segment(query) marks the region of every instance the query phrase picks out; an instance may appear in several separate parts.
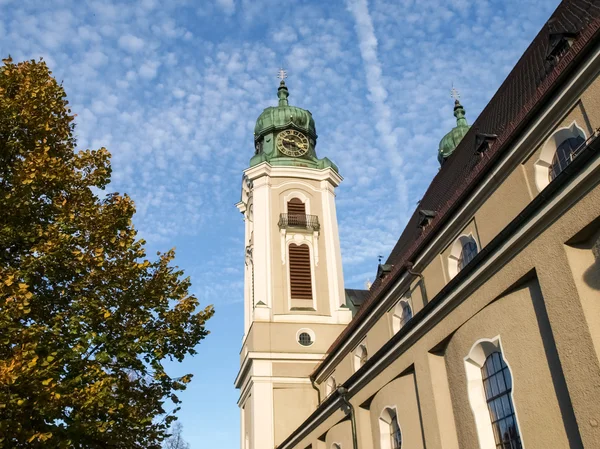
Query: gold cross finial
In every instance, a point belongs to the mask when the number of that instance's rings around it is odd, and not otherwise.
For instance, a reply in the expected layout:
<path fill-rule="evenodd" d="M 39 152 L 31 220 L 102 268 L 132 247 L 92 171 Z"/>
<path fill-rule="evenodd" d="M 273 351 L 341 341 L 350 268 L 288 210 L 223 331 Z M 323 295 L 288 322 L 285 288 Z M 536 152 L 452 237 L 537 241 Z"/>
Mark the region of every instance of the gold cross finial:
<path fill-rule="evenodd" d="M 457 89 L 452 86 L 451 93 L 451 97 L 456 100 L 454 101 L 459 101 L 460 97 L 460 94 Z"/>
<path fill-rule="evenodd" d="M 283 82 L 286 77 L 287 79 L 287 72 L 282 68 L 280 68 L 278 73 L 277 77 Z"/>

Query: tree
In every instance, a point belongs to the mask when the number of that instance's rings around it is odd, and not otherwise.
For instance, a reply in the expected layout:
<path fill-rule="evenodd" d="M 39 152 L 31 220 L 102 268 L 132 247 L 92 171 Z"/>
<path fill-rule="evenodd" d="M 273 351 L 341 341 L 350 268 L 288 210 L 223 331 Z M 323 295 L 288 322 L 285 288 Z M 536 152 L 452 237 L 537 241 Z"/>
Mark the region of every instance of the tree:
<path fill-rule="evenodd" d="M 172 433 L 170 437 L 166 439 L 162 449 L 189 449 L 190 447 L 188 443 L 183 439 L 182 434 L 182 425 L 177 421 L 172 428 Z"/>
<path fill-rule="evenodd" d="M 75 152 L 74 124 L 63 87 L 56 82 L 44 62 L 29 61 L 15 64 L 9 57 L 0 68 L 0 447 L 96 448 L 159 448 L 178 409 L 177 391 L 184 390 L 192 375 L 172 379 L 164 368 L 165 359 L 183 360 L 208 333 L 204 324 L 213 314 L 212 305 L 199 310 L 197 299 L 189 293 L 190 282 L 177 267 L 171 265 L 175 252 L 158 253 L 157 260 L 147 260 L 143 240 L 138 239 L 132 223 L 134 203 L 128 196 L 115 193 L 97 196 L 110 183 L 110 155 L 105 148 Z"/>

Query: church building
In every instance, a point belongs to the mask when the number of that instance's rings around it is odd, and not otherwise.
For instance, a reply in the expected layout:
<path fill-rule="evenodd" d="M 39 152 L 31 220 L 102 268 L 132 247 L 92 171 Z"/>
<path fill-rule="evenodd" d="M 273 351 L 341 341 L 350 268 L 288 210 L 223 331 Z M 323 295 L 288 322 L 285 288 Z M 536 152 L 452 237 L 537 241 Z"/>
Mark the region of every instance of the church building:
<path fill-rule="evenodd" d="M 478 117 L 469 127 L 467 112 L 455 94 L 456 126 L 441 139 L 437 152 L 440 167 L 386 261 L 378 266 L 375 281 L 368 290 L 345 290 L 334 193 L 342 178 L 336 165 L 326 157 L 318 158 L 316 126 L 310 111 L 288 104 L 289 91 L 282 77 L 278 92 L 278 105 L 265 109 L 257 120 L 254 135 L 255 150 L 242 179 L 240 209 L 245 222 L 244 335 L 235 385 L 240 391 L 241 449 L 501 449 L 600 448 L 600 0 L 563 0 Z"/>

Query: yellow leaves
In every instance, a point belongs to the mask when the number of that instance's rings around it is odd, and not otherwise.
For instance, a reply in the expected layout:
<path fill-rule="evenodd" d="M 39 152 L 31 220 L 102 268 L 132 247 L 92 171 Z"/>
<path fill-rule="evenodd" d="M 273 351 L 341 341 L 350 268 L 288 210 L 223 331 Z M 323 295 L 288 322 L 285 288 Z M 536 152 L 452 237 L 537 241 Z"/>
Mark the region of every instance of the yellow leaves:
<path fill-rule="evenodd" d="M 103 315 L 105 319 L 110 317 L 111 315 L 110 311 L 106 310 L 105 310 Z"/>
<path fill-rule="evenodd" d="M 28 367 L 31 368 L 35 367 L 39 358 L 37 355 L 28 363 Z"/>
<path fill-rule="evenodd" d="M 13 275 L 9 275 L 5 281 L 4 280 L 4 284 L 7 286 L 11 286 L 12 285 L 14 280 L 14 276 Z"/>
<path fill-rule="evenodd" d="M 35 440 L 42 442 L 49 440 L 52 436 L 52 432 L 42 433 L 39 432 L 34 434 L 27 440 L 30 444 L 31 443 Z"/>
<path fill-rule="evenodd" d="M 48 378 L 42 381 L 42 385 L 47 386 L 51 383 L 53 379 L 52 378 Z"/>

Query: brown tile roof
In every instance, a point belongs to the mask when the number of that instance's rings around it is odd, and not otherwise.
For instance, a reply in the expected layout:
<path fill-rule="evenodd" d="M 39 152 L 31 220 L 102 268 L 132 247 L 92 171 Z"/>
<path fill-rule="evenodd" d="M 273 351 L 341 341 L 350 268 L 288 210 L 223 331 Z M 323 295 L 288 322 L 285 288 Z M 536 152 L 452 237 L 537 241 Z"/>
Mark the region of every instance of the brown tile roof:
<path fill-rule="evenodd" d="M 413 260 L 423 247 L 481 179 L 544 102 L 553 94 L 555 89 L 584 56 L 598 37 L 600 25 L 600 0 L 564 0 L 558 7 L 527 49 L 451 156 L 444 164 L 429 186 L 417 209 L 413 214 L 386 262 L 395 266 L 392 272 L 382 280 L 375 281 L 367 298 L 354 318 L 331 346 L 325 359 L 314 371 L 315 376 L 323 365 L 332 357 L 336 348 L 366 315 L 405 269 L 406 264 Z M 555 65 L 546 59 L 550 51 L 550 38 L 553 33 L 577 33 L 574 43 Z M 498 135 L 481 157 L 475 151 L 477 133 Z M 425 229 L 418 228 L 419 208 L 435 211 L 436 215 Z"/>

